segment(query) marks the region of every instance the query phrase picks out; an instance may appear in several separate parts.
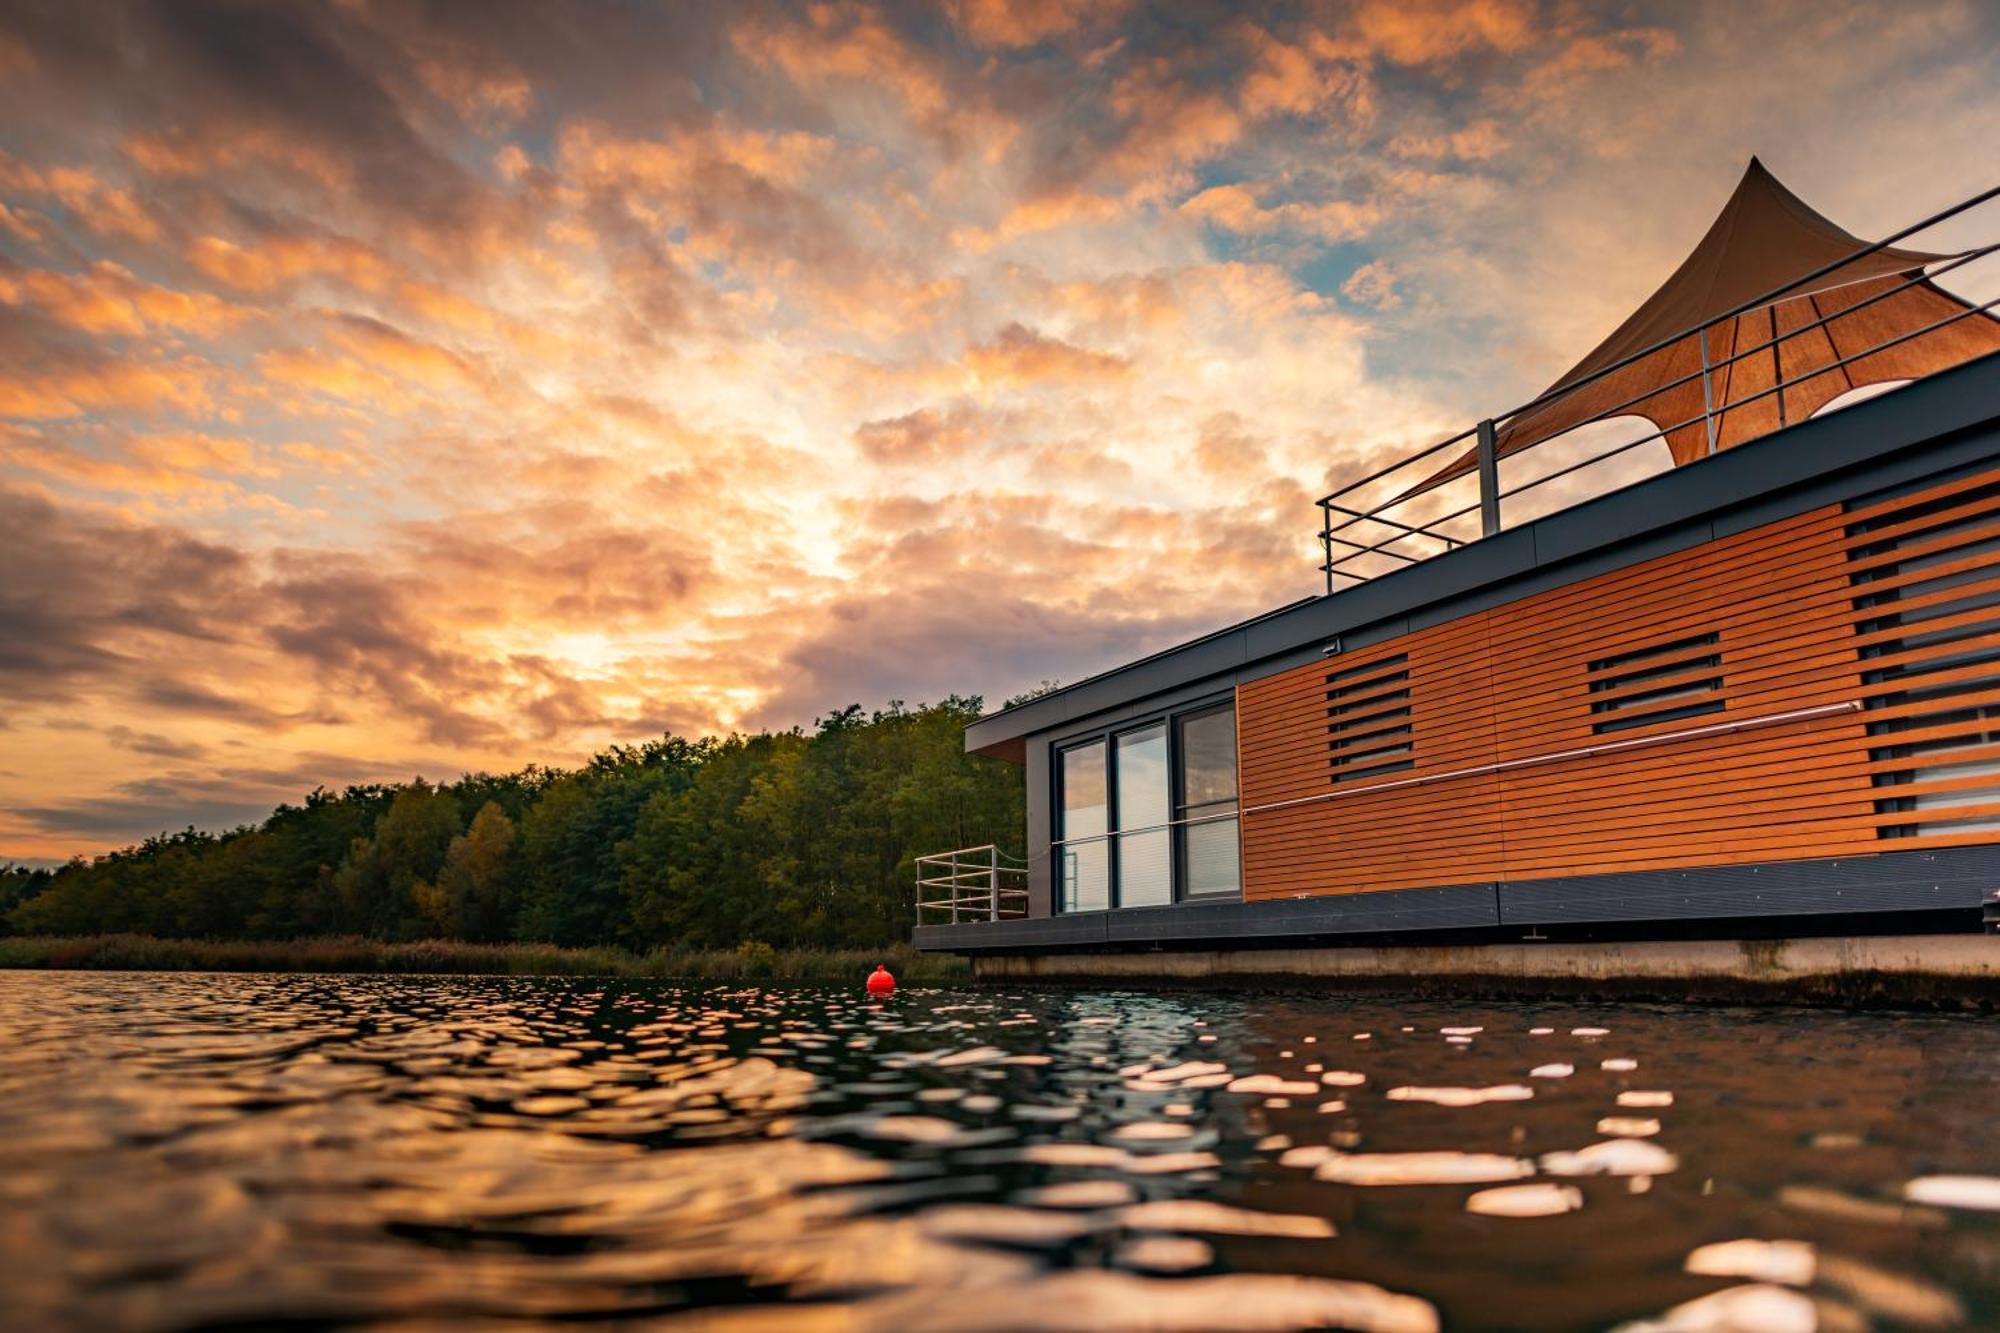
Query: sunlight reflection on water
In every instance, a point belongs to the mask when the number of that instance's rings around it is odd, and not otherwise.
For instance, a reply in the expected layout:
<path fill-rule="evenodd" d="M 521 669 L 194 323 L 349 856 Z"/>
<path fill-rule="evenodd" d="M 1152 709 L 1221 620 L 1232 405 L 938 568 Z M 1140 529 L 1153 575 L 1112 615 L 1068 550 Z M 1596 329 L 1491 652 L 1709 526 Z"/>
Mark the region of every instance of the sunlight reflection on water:
<path fill-rule="evenodd" d="M 1167 1329 L 1723 1327 L 1773 1319 L 1826 1329 L 2000 1325 L 2000 1136 L 1993 1127 L 2000 1061 L 1984 1019 L 1561 1005 L 1452 1005 L 1241 995 L 907 991 L 883 1002 L 853 992 L 507 979 L 0 974 L 0 1314 L 8 1327 L 172 1329 L 220 1325 L 386 1323 L 410 1327 L 614 1318 L 710 1328 Z M 1337 1040 L 1341 1070 L 1315 1054 Z"/>

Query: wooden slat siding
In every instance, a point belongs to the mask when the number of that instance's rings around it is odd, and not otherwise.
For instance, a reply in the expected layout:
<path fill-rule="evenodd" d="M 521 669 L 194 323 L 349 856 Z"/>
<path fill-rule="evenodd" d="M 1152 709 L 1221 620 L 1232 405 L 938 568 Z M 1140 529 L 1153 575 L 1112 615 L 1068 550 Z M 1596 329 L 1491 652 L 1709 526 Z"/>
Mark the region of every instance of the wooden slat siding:
<path fill-rule="evenodd" d="M 1777 642 L 1777 629 L 1802 627 L 1797 637 L 1824 640 L 1827 624 L 1844 623 L 1850 592 L 1827 565 L 1823 541 L 1819 562 L 1810 582 L 1792 579 L 1770 588 L 1778 580 L 1762 577 L 1757 586 L 1772 590 L 1760 597 L 1725 593 L 1723 603 L 1741 608 L 1737 613 L 1716 616 L 1709 601 L 1695 597 L 1692 587 L 1686 600 L 1665 604 L 1684 622 L 1726 633 L 1751 627 Z M 1607 613 L 1632 605 L 1615 590 L 1595 603 L 1584 606 L 1579 631 L 1559 637 L 1515 631 L 1504 636 L 1493 633 L 1497 654 L 1441 647 L 1442 637 L 1422 641 L 1427 670 L 1449 675 L 1483 663 L 1491 657 L 1522 653 L 1551 654 L 1575 647 L 1586 657 L 1601 652 L 1610 655 L 1603 632 Z M 1548 697 L 1575 699 L 1575 681 L 1521 672 L 1497 685 L 1503 732 L 1507 706 L 1538 716 Z M 1310 745 L 1310 738 L 1279 732 L 1266 736 L 1246 735 L 1246 755 Z M 1477 711 L 1484 701 L 1456 703 L 1447 698 L 1430 718 L 1433 727 L 1448 731 L 1455 716 Z M 1308 699 L 1316 696 L 1317 678 L 1309 666 L 1287 674 L 1294 691 Z M 1781 654 L 1772 659 L 1781 670 L 1793 664 Z M 1487 616 L 1467 617 L 1486 629 Z M 1658 603 L 1636 609 L 1658 611 Z"/>
<path fill-rule="evenodd" d="M 1453 691 L 1448 686 L 1482 670 L 1477 659 L 1457 657 L 1434 663 L 1424 653 L 1423 676 L 1430 688 L 1418 707 L 1415 722 L 1426 761 L 1417 771 L 1434 772 L 1567 749 L 1607 739 L 1634 739 L 1698 725 L 1698 718 L 1630 728 L 1602 737 L 1591 729 L 1603 716 L 1592 711 L 1585 673 L 1588 660 L 1613 652 L 1605 638 L 1562 650 L 1528 641 L 1517 643 L 1513 651 L 1525 657 L 1476 690 Z M 1853 650 L 1800 657 L 1793 619 L 1783 618 L 1736 626 L 1721 635 L 1722 671 L 1733 687 L 1737 671 L 1744 675 L 1734 711 L 1776 712 L 1854 697 Z M 1324 755 L 1325 736 L 1311 727 L 1316 699 L 1309 693 L 1285 701 L 1299 722 L 1274 739 L 1259 742 L 1257 727 L 1247 726 L 1244 765 L 1277 777 L 1268 799 L 1287 799 L 1323 788 L 1314 762 Z M 1846 610 L 1813 622 L 1813 638 L 1825 642 L 1849 623 Z M 1655 622 L 1659 641 L 1683 637 L 1684 619 Z M 1505 702 L 1496 707 L 1493 694 L 1504 695 Z M 1837 567 L 1827 577 L 1839 580 Z"/>
<path fill-rule="evenodd" d="M 1991 474 L 1967 479 L 1944 505 L 1930 491 L 1871 508 L 1862 527 L 1851 528 L 1847 543 L 1856 595 L 1871 602 L 1855 611 L 1874 648 L 1863 660 L 1872 779 L 1883 845 L 1957 845 L 1996 839 L 1996 831 L 1967 823 L 2000 819 L 2000 773 L 1984 771 L 2000 765 L 2000 607 L 1976 604 L 1994 595 L 1980 573 L 2000 564 L 2000 553 L 1980 549 L 2000 537 L 1988 515 L 2000 502 Z M 1944 614 L 1919 614 L 1926 608 L 1950 607 L 1970 599 L 1974 605 Z"/>
<path fill-rule="evenodd" d="M 2000 829 L 1965 832 L 1965 820 L 2000 819 L 2000 774 L 1955 771 L 1969 764 L 2000 764 L 2000 609 L 1955 604 L 2000 593 L 2000 553 L 1976 548 L 2000 541 L 2000 470 L 1859 507 L 1830 506 L 1239 686 L 1240 780 L 1244 807 L 1338 793 L 1329 799 L 1244 817 L 1246 896 L 1260 898 L 1860 854 L 1906 847 L 2000 842 Z M 1408 767 L 1333 783 L 1329 724 L 1404 705 L 1398 698 L 1332 716 L 1326 677 L 1401 658 L 1408 673 Z M 1412 783 L 1490 764 L 1852 701 L 1865 710 L 1580 758 Z M 1595 725 L 1715 699 L 1722 709 L 1598 733 Z M 1589 681 L 1711 655 L 1722 660 L 1592 692 Z M 1592 672 L 1588 664 L 1712 633 L 1714 642 Z M 1720 677 L 1720 691 L 1651 702 L 1643 696 Z M 1907 810 L 1909 797 L 1946 797 L 1966 804 Z M 1960 748 L 1911 756 L 1899 747 L 1943 742 Z M 1338 702 L 1358 704 L 1403 687 L 1388 685 Z M 1964 709 L 1992 709 L 1989 719 L 1956 717 Z M 1933 612 L 1908 626 L 1888 617 Z"/>
<path fill-rule="evenodd" d="M 1786 576 L 1790 566 L 1774 558 L 1759 558 L 1757 552 L 1726 562 L 1719 558 L 1712 571 L 1739 570 L 1758 579 L 1754 587 L 1726 586 L 1711 592 L 1711 600 L 1694 600 L 1700 590 L 1681 587 L 1679 577 L 1698 564 L 1678 556 L 1655 572 L 1651 582 L 1607 576 L 1599 600 L 1615 601 L 1637 616 L 1664 605 L 1705 612 L 1724 626 L 1757 620 L 1794 602 L 1800 577 L 1824 576 L 1825 532 L 1820 532 L 1812 553 L 1819 563 L 1801 575 Z M 1521 638 L 1531 637 L 1548 647 L 1570 642 L 1601 644 L 1603 629 L 1601 606 L 1587 603 L 1572 608 L 1554 607 L 1541 623 L 1515 625 L 1504 620 L 1496 631 L 1480 616 L 1471 616 L 1423 631 L 1425 647 L 1440 665 L 1455 657 L 1484 657 L 1488 642 L 1503 652 L 1511 650 Z M 1243 687 L 1247 690 L 1290 688 L 1309 693 L 1317 692 L 1319 682 L 1304 668 Z M 1841 602 L 1837 589 L 1834 596 L 1821 601 Z"/>

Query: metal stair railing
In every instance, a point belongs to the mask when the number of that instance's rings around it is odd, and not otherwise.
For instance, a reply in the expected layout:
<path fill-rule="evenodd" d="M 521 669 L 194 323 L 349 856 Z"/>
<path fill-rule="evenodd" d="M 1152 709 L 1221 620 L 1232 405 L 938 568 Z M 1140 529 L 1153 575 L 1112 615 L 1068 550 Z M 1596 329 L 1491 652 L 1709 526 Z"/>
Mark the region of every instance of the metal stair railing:
<path fill-rule="evenodd" d="M 924 912 L 948 913 L 950 924 L 1023 918 L 1027 915 L 1026 860 L 1009 855 L 993 844 L 985 844 L 916 858 L 918 924 L 926 924 Z"/>

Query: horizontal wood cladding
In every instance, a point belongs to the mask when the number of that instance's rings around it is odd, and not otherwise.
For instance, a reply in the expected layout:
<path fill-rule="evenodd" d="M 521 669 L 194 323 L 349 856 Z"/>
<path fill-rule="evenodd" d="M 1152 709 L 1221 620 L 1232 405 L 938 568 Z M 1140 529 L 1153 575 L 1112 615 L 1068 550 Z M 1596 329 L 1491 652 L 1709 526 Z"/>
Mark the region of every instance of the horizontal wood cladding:
<path fill-rule="evenodd" d="M 1266 898 L 1841 856 L 1912 847 L 2000 842 L 2000 470 L 1861 505 L 1833 505 L 1244 684 L 1237 690 L 1246 896 Z"/>
<path fill-rule="evenodd" d="M 2000 839 L 2000 594 L 1988 576 L 2000 563 L 2000 478 L 1986 476 L 1856 512 L 1845 547 L 1856 601 L 1856 629 L 1862 632 L 1862 689 L 1879 835 L 1893 848 Z"/>

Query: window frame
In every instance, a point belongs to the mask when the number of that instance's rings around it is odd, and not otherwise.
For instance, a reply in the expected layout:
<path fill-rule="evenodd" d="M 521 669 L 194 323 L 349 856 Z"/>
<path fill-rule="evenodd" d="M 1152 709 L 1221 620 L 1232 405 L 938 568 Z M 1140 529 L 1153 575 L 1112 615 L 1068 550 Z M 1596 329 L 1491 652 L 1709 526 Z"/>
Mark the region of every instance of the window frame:
<path fill-rule="evenodd" d="M 1111 829 L 1116 817 L 1113 775 L 1114 755 L 1108 732 L 1073 739 L 1052 747 L 1052 822 L 1057 831 L 1066 834 L 1068 810 L 1065 803 L 1067 767 L 1065 760 L 1069 753 L 1096 746 L 1101 748 L 1105 775 L 1104 820 L 1107 830 L 1101 835 L 1088 835 L 1075 841 L 1100 841 L 1106 846 L 1106 872 L 1107 906 L 1102 909 L 1079 909 L 1062 905 L 1063 885 L 1057 862 L 1051 859 L 1051 894 L 1053 915 L 1085 910 L 1115 910 L 1117 889 L 1115 832 Z M 1052 839 L 1051 850 L 1067 846 L 1071 840 L 1065 836 Z"/>
<path fill-rule="evenodd" d="M 1241 899 L 1243 874 L 1240 736 L 1236 724 L 1236 703 L 1233 694 L 1228 698 L 1174 712 L 1169 723 L 1170 803 L 1170 829 L 1175 902 L 1216 902 Z M 1218 807 L 1225 801 L 1204 802 L 1198 808 L 1187 803 L 1184 728 L 1190 720 L 1226 712 L 1230 718 L 1233 793 L 1227 802 L 1235 822 L 1237 847 L 1235 887 L 1226 891 L 1190 892 L 1187 883 L 1188 857 L 1184 851 L 1191 810 Z"/>
<path fill-rule="evenodd" d="M 1171 906 L 1179 901 L 1179 877 L 1174 845 L 1174 820 L 1175 728 L 1170 715 L 1162 715 L 1112 728 L 1108 735 L 1108 812 L 1112 911 L 1125 909 L 1124 854 L 1126 836 L 1149 830 L 1164 832 L 1168 846 L 1167 902 L 1138 904 L 1142 906 Z M 1155 729 L 1159 729 L 1164 755 L 1166 820 L 1160 824 L 1143 824 L 1132 830 L 1123 829 L 1119 809 L 1123 799 L 1123 766 L 1119 757 L 1121 739 Z"/>
<path fill-rule="evenodd" d="M 1238 883 L 1232 895 L 1218 892 L 1187 894 L 1183 831 L 1187 826 L 1180 813 L 1185 797 L 1181 731 L 1183 719 L 1228 710 L 1233 720 L 1238 703 L 1233 688 L 1103 724 L 1050 742 L 1050 771 L 1051 827 L 1057 835 L 1051 839 L 1051 911 L 1058 915 L 1079 910 L 1143 910 L 1180 905 L 1185 902 L 1220 902 L 1241 898 L 1243 869 L 1240 747 L 1237 754 L 1236 834 Z M 1117 737 L 1158 725 L 1164 726 L 1168 769 L 1168 818 L 1165 826 L 1169 842 L 1170 898 L 1167 903 L 1126 908 L 1120 852 L 1119 801 L 1119 773 Z M 1063 907 L 1059 852 L 1072 840 L 1065 837 L 1064 780 L 1066 754 L 1093 745 L 1103 746 L 1106 790 L 1105 833 L 1076 839 L 1106 844 L 1107 908 L 1077 909 Z"/>

